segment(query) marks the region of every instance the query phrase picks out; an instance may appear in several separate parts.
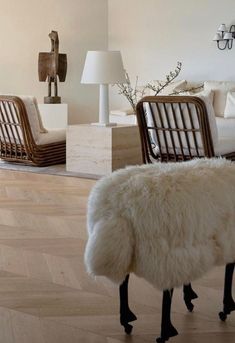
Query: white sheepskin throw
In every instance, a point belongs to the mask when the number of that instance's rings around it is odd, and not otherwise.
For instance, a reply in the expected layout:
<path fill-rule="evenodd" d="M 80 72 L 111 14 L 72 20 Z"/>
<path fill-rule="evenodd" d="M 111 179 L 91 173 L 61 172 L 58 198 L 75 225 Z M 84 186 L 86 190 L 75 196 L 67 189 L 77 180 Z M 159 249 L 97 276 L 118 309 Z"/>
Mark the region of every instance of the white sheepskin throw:
<path fill-rule="evenodd" d="M 127 274 L 132 272 L 139 276 L 144 278 L 160 290 L 173 288 L 186 284 L 200 277 L 214 266 L 229 263 L 235 261 L 235 164 L 223 159 L 201 159 L 180 163 L 158 163 L 151 165 L 136 166 L 117 171 L 97 182 L 90 195 L 88 205 L 88 231 L 89 237 L 85 252 L 85 262 L 88 272 L 93 275 L 100 275 L 105 276 L 120 285 Z"/>

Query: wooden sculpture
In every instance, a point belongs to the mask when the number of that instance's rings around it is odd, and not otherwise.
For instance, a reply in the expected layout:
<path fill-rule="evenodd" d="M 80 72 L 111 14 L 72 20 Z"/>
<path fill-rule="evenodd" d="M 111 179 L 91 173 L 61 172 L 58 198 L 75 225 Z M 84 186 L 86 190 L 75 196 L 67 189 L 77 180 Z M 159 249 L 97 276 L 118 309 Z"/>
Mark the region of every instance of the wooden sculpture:
<path fill-rule="evenodd" d="M 59 43 L 58 32 L 52 30 L 49 35 L 51 42 L 51 52 L 40 52 L 39 54 L 38 65 L 39 81 L 43 82 L 48 81 L 48 96 L 44 97 L 44 103 L 61 103 L 61 99 L 58 95 L 58 77 L 60 82 L 64 82 L 66 78 L 67 68 L 67 55 L 59 53 Z M 54 96 L 52 96 L 52 83 L 54 83 Z"/>

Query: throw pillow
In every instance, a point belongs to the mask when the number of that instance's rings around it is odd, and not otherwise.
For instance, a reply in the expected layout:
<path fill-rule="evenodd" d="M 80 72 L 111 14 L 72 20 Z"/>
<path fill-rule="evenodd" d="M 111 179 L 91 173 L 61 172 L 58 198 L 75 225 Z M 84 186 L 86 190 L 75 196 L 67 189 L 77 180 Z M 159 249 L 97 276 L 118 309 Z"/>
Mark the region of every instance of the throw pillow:
<path fill-rule="evenodd" d="M 214 96 L 214 92 L 210 90 L 203 90 L 196 92 L 192 91 L 188 91 L 182 92 L 178 95 L 182 96 L 180 95 L 185 96 L 185 95 L 188 96 L 193 96 L 200 97 L 202 96 L 210 99 L 212 106 L 213 104 Z"/>
<path fill-rule="evenodd" d="M 224 117 L 227 118 L 235 118 L 235 92 L 228 92 L 227 95 L 226 104 L 224 113 Z"/>
<path fill-rule="evenodd" d="M 213 90 L 214 92 L 214 100 L 213 104 L 216 116 L 224 117 L 224 113 L 225 109 L 227 95 L 228 91 L 235 91 L 235 82 L 229 81 L 206 81 L 204 84 L 204 89 L 207 90 Z"/>

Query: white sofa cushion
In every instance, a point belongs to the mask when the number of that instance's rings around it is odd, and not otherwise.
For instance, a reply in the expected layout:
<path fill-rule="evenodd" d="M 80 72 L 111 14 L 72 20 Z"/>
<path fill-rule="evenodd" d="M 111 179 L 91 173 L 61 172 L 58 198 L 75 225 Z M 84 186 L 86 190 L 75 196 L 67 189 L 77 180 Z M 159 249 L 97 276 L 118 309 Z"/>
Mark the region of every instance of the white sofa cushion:
<path fill-rule="evenodd" d="M 216 121 L 218 132 L 219 139 L 217 144 L 214 147 L 216 157 L 217 156 L 219 156 L 230 153 L 235 151 L 235 118 L 230 118 L 216 117 Z"/>
<path fill-rule="evenodd" d="M 215 154 L 217 156 L 219 156 L 231 153 L 235 151 L 235 137 L 233 138 L 228 138 L 220 139 L 218 143 L 214 148 Z"/>
<path fill-rule="evenodd" d="M 235 118 L 228 118 L 216 117 L 216 121 L 218 132 L 219 139 L 224 138 L 235 138 Z"/>
<path fill-rule="evenodd" d="M 224 118 L 235 118 L 235 92 L 229 92 L 227 93 L 226 104 L 224 114 Z"/>
<path fill-rule="evenodd" d="M 204 90 L 204 81 L 187 81 L 186 90 L 191 90 L 192 93 L 196 93 Z"/>
<path fill-rule="evenodd" d="M 235 91 L 235 82 L 229 81 L 205 81 L 204 84 L 204 89 L 207 90 L 213 90 L 214 92 L 214 100 L 213 104 L 216 116 L 218 116 L 223 117 L 226 103 L 227 93 L 230 91 Z"/>
<path fill-rule="evenodd" d="M 210 101 L 212 106 L 213 106 L 214 96 L 214 92 L 211 90 L 201 90 L 199 91 L 186 91 L 179 94 L 181 97 L 181 95 L 184 96 L 193 96 L 200 97 L 209 98 Z"/>

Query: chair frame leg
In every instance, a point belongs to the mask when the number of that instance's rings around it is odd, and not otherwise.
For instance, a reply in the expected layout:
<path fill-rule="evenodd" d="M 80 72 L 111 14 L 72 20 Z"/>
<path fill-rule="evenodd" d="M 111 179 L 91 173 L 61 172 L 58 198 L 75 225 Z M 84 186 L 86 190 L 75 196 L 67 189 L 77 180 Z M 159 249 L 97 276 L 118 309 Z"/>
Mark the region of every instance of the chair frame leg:
<path fill-rule="evenodd" d="M 133 326 L 129 324 L 131 322 L 137 320 L 137 318 L 134 313 L 130 310 L 128 300 L 128 291 L 129 275 L 127 275 L 124 281 L 120 286 L 119 288 L 120 304 L 120 322 L 121 324 L 124 328 L 126 333 L 129 334 L 132 332 Z"/>
<path fill-rule="evenodd" d="M 165 290 L 163 293 L 162 308 L 162 313 L 161 332 L 161 336 L 155 340 L 158 343 L 163 343 L 169 340 L 169 338 L 178 335 L 177 331 L 174 327 L 171 322 L 171 306 L 173 294 L 173 289 L 169 290 Z"/>
<path fill-rule="evenodd" d="M 194 308 L 194 306 L 192 302 L 192 300 L 198 298 L 198 296 L 194 291 L 192 288 L 192 287 L 191 283 L 188 284 L 183 286 L 184 301 L 187 308 L 189 312 L 192 312 Z"/>
<path fill-rule="evenodd" d="M 223 305 L 223 312 L 222 310 L 219 314 L 219 316 L 222 321 L 226 321 L 227 317 L 231 312 L 235 310 L 235 303 L 233 299 L 232 293 L 233 275 L 234 271 L 235 263 L 231 263 L 226 265 L 225 272 L 224 288 Z"/>

